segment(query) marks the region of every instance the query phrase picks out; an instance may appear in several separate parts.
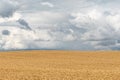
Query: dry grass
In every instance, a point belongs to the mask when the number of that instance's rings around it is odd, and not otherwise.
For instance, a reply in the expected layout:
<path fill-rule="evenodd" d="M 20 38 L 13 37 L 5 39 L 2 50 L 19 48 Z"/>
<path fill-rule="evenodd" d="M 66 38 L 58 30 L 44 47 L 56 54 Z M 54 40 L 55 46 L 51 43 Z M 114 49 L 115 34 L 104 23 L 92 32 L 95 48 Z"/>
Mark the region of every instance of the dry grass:
<path fill-rule="evenodd" d="M 16 52 L 1 52 L 0 55 L 0 80 L 120 80 L 120 52 L 115 51 L 115 52 L 110 51 L 106 52 L 102 51 L 87 52 L 71 51 L 19 51 L 21 52 L 14 51 Z"/>

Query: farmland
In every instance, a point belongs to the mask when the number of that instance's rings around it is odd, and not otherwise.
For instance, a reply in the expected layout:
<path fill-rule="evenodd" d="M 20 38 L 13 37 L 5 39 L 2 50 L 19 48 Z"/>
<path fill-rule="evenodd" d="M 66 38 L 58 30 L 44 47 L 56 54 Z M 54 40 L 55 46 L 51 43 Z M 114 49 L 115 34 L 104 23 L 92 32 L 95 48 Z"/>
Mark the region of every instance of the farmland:
<path fill-rule="evenodd" d="M 36 51 L 32 50 L 34 51 L 20 51 L 0 52 L 0 80 L 120 80 L 120 76 L 119 78 L 120 72 L 120 52 L 118 51 L 48 51 L 42 50 L 44 51 Z"/>

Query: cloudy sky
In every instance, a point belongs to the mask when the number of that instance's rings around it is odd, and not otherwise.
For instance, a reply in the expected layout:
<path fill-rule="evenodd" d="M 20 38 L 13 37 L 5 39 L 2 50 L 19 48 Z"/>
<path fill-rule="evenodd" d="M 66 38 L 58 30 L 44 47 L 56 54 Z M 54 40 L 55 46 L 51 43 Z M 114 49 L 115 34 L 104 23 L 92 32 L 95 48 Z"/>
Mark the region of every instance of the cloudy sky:
<path fill-rule="evenodd" d="M 119 6 L 120 0 L 28 0 L 0 0 L 0 50 L 8 50 L 29 49 L 45 49 L 66 50 L 120 50 L 120 4 Z"/>

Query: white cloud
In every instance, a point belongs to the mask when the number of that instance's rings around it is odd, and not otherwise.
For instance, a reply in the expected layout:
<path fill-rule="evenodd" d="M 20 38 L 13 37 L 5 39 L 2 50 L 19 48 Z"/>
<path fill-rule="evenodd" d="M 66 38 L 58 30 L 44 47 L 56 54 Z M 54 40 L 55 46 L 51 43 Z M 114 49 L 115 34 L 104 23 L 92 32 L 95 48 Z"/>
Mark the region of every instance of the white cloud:
<path fill-rule="evenodd" d="M 52 3 L 48 2 L 41 2 L 41 5 L 46 6 L 53 8 L 54 6 Z"/>
<path fill-rule="evenodd" d="M 11 17 L 7 18 L 2 18 L 1 16 L 0 20 L 0 24 L 1 23 L 12 21 L 16 21 L 18 20 L 23 16 L 21 14 L 16 12 L 17 13 L 13 13 L 15 14 Z"/>
<path fill-rule="evenodd" d="M 73 41 L 73 39 L 74 39 L 72 35 L 67 35 L 67 37 L 65 33 L 64 35 L 64 32 L 62 36 L 61 33 L 63 32 L 59 33 L 53 32 L 53 34 L 57 34 L 55 35 L 49 35 L 52 34 L 52 29 L 51 31 L 51 29 L 44 29 L 46 30 L 42 29 L 42 30 L 37 29 L 33 31 L 32 31 L 21 29 L 17 27 L 13 27 L 9 26 L 8 28 L 8 26 L 3 28 L 1 25 L 1 27 L 0 32 L 5 31 L 3 30 L 8 30 L 10 32 L 9 35 L 3 35 L 1 32 L 0 36 L 1 37 L 0 42 L 0 48 L 3 50 L 9 50 L 13 49 L 11 50 L 18 49 L 36 49 L 45 48 L 49 49 L 56 48 L 56 46 L 60 43 L 58 42 L 65 41 Z M 60 34 L 61 36 L 61 38 L 60 38 Z M 62 38 L 64 39 L 60 39 Z"/>
<path fill-rule="evenodd" d="M 86 33 L 85 31 L 83 35 L 82 33 L 81 39 L 87 41 L 88 41 L 97 48 L 101 49 L 99 48 L 103 49 L 104 46 L 105 50 L 107 48 L 111 48 L 111 46 L 114 46 L 119 43 L 116 43 L 117 39 L 118 41 L 120 37 L 119 34 L 120 29 L 119 25 L 120 25 L 119 23 L 120 19 L 119 21 L 120 17 L 119 12 L 120 11 L 112 12 L 114 14 L 106 14 L 104 10 L 102 11 L 96 9 L 95 11 L 94 8 L 92 13 L 92 10 L 86 13 L 79 13 L 72 15 L 76 18 L 70 21 L 79 28 L 83 28 L 86 29 Z M 111 13 L 110 11 L 109 13 Z M 102 47 L 99 47 L 100 46 Z"/>
<path fill-rule="evenodd" d="M 54 12 L 50 11 L 39 11 L 41 12 L 31 13 L 24 14 L 24 19 L 28 21 L 29 23 L 34 24 L 51 24 L 60 23 L 64 23 L 68 22 L 70 15 L 65 13 Z"/>

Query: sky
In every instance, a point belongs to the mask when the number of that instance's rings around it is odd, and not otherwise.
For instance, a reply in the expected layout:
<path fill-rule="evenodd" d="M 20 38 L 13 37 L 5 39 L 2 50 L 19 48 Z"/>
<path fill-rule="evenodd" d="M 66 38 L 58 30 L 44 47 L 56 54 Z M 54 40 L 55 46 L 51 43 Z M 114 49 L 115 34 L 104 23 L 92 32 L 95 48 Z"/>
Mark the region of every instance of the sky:
<path fill-rule="evenodd" d="M 120 4 L 120 0 L 28 0 L 0 0 L 0 50 L 13 50 L 34 49 L 38 49 L 43 50 L 41 49 L 50 50 L 120 50 L 120 10 L 119 12 L 120 7 L 119 2 Z"/>

